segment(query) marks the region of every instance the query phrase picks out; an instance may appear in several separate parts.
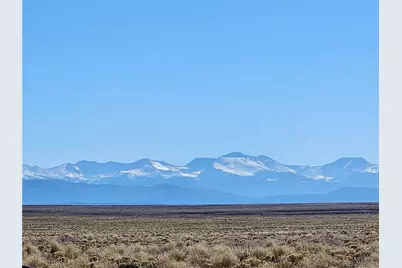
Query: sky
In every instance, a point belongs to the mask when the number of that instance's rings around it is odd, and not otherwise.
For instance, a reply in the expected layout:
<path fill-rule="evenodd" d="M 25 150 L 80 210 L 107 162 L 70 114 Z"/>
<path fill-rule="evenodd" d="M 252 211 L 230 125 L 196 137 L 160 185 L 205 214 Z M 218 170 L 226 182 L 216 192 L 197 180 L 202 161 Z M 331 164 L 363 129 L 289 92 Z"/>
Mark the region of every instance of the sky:
<path fill-rule="evenodd" d="M 196 157 L 216 157 L 235 151 L 256 155 L 266 155 L 286 164 L 321 165 L 343 157 L 361 156 L 374 163 L 378 162 L 378 0 L 284 0 L 278 1 L 256 0 L 132 1 L 74 0 L 46 1 L 23 1 L 23 163 L 49 167 L 82 160 L 132 162 L 142 158 L 162 160 L 182 166 Z"/>

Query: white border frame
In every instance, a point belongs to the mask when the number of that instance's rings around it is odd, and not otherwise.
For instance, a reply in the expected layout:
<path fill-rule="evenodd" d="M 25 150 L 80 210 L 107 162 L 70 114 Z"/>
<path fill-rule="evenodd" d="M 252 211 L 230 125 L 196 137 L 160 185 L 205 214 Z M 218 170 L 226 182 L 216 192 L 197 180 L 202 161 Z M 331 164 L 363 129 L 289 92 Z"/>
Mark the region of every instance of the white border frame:
<path fill-rule="evenodd" d="M 379 147 L 380 189 L 380 267 L 396 267 L 401 265 L 400 256 L 401 252 L 399 242 L 402 241 L 402 219 L 401 215 L 402 209 L 402 180 L 400 168 L 401 168 L 402 138 L 401 112 L 402 88 L 402 55 L 401 51 L 402 45 L 402 38 L 400 34 L 400 25 L 402 25 L 402 1 L 398 0 L 380 0 L 379 11 L 379 115 L 380 122 L 379 127 Z"/>
<path fill-rule="evenodd" d="M 401 51 L 402 41 L 398 25 L 402 25 L 402 0 L 380 0 L 379 16 L 380 24 L 379 36 L 380 40 L 379 85 L 380 95 L 380 138 L 379 142 L 380 150 L 380 259 L 380 267 L 396 267 L 400 262 L 400 241 L 402 241 L 402 219 L 401 215 L 402 199 L 402 178 L 400 173 L 402 146 L 401 104 L 402 94 L 402 55 Z M 0 188 L 0 210 L 2 214 L 0 237 L 4 240 L 0 244 L 0 255 L 2 262 L 2 267 L 22 267 L 21 238 L 22 233 L 21 192 L 22 141 L 22 0 L 0 0 L 0 7 L 0 120 L 1 125 L 0 138 L 0 160 L 2 171 L 2 184 Z"/>
<path fill-rule="evenodd" d="M 0 3 L 0 108 L 0 158 L 1 168 L 0 205 L 1 221 L 0 236 L 3 240 L 0 244 L 0 258 L 2 267 L 22 267 L 22 247 L 21 243 L 22 231 L 22 209 L 21 211 L 22 200 L 21 190 L 22 184 L 21 174 L 22 168 L 22 54 L 22 0 L 1 0 Z"/>

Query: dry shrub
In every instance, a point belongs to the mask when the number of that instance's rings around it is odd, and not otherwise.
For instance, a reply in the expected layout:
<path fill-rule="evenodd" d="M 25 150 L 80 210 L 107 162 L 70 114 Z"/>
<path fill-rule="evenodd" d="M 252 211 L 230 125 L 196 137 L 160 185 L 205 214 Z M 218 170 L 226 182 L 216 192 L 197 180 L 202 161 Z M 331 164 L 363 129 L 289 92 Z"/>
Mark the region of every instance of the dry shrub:
<path fill-rule="evenodd" d="M 251 251 L 250 255 L 258 259 L 259 259 L 263 260 L 268 258 L 268 257 L 272 255 L 270 250 L 267 248 L 261 247 L 257 247 Z"/>
<path fill-rule="evenodd" d="M 126 247 L 125 249 L 124 245 L 116 245 L 112 244 L 103 249 L 100 253 L 100 256 L 104 258 L 110 259 L 114 259 L 118 258 L 126 253 Z M 131 249 L 130 247 L 129 249 Z"/>
<path fill-rule="evenodd" d="M 189 240 L 193 240 L 193 236 L 191 234 L 181 233 L 177 235 L 176 234 L 175 240 L 184 242 Z"/>
<path fill-rule="evenodd" d="M 218 245 L 219 246 L 214 246 L 212 249 L 212 253 L 210 258 L 212 267 L 215 268 L 226 268 L 235 266 L 238 262 L 238 258 L 237 257 L 230 248 L 226 246 Z"/>
<path fill-rule="evenodd" d="M 178 249 L 175 249 L 171 250 L 168 254 L 170 258 L 176 261 L 184 261 L 186 258 L 186 252 L 183 250 Z"/>
<path fill-rule="evenodd" d="M 114 234 L 109 237 L 109 238 L 112 242 L 116 243 L 120 240 L 120 236 L 116 234 Z"/>
<path fill-rule="evenodd" d="M 156 266 L 159 268 L 173 268 L 173 263 L 170 259 L 166 254 L 165 254 L 161 256 L 157 259 L 156 264 Z"/>
<path fill-rule="evenodd" d="M 274 241 L 272 240 L 267 240 L 264 246 L 266 247 L 270 247 L 274 246 Z"/>
<path fill-rule="evenodd" d="M 156 245 L 152 245 L 150 246 L 145 250 L 150 254 L 156 256 L 162 253 L 162 249 L 158 246 Z"/>
<path fill-rule="evenodd" d="M 296 265 L 300 263 L 300 262 L 304 257 L 303 255 L 299 253 L 300 254 L 290 254 L 287 259 L 289 263 L 293 264 L 291 265 Z"/>
<path fill-rule="evenodd" d="M 139 261 L 140 262 L 146 262 L 151 259 L 150 255 L 146 252 L 142 251 L 137 251 L 139 252 L 135 252 L 132 256 L 134 259 Z"/>
<path fill-rule="evenodd" d="M 69 261 L 68 263 L 68 267 L 75 268 L 91 268 L 91 262 L 89 260 L 87 255 L 80 255 L 80 256 L 74 259 Z"/>
<path fill-rule="evenodd" d="M 63 247 L 60 243 L 54 240 L 51 240 L 49 243 L 49 249 L 50 253 L 52 253 L 61 252 Z"/>
<path fill-rule="evenodd" d="M 337 262 L 329 256 L 323 253 L 322 253 L 314 255 L 310 255 L 309 257 L 304 259 L 302 263 L 303 267 L 320 268 L 324 268 L 331 267 L 329 268 L 336 267 L 341 268 L 345 267 L 346 268 L 348 266 L 345 261 L 341 262 Z"/>
<path fill-rule="evenodd" d="M 69 245 L 65 245 L 62 249 L 63 254 L 66 258 L 70 259 L 74 259 L 78 257 L 80 253 L 80 251 L 76 246 L 72 244 L 67 244 Z"/>
<path fill-rule="evenodd" d="M 159 268 L 187 268 L 191 267 L 191 266 L 184 262 L 180 262 L 172 260 L 166 255 L 161 256 L 156 262 L 156 267 Z"/>
<path fill-rule="evenodd" d="M 187 244 L 183 241 L 180 240 L 175 243 L 175 248 L 179 249 L 183 249 L 186 245 Z"/>
<path fill-rule="evenodd" d="M 169 242 L 163 245 L 162 248 L 163 251 L 166 252 L 170 251 L 176 248 L 176 243 L 172 241 L 169 241 Z"/>
<path fill-rule="evenodd" d="M 208 249 L 205 245 L 199 244 L 189 248 L 188 257 L 187 255 L 188 260 L 192 265 L 200 267 L 206 267 L 208 263 L 210 256 L 209 250 Z"/>
<path fill-rule="evenodd" d="M 232 249 L 235 255 L 236 255 L 240 262 L 248 258 L 250 255 L 249 249 L 248 249 L 241 247 L 236 247 Z"/>
<path fill-rule="evenodd" d="M 86 251 L 87 254 L 91 256 L 100 256 L 101 254 L 101 250 L 100 248 L 96 248 L 90 247 L 92 248 L 88 248 Z"/>
<path fill-rule="evenodd" d="M 99 256 L 103 259 L 108 259 L 106 260 L 113 259 L 118 259 L 119 257 L 119 256 L 114 249 L 114 245 L 110 246 L 108 246 L 101 249 L 98 256 Z"/>
<path fill-rule="evenodd" d="M 28 243 L 24 245 L 23 250 L 25 254 L 30 255 L 37 254 L 39 252 L 38 248 L 34 245 L 30 243 Z"/>
<path fill-rule="evenodd" d="M 31 255 L 25 258 L 24 263 L 26 265 L 30 267 L 37 268 L 50 268 L 50 266 L 47 262 L 41 255 L 37 254 L 33 255 Z"/>
<path fill-rule="evenodd" d="M 286 253 L 286 250 L 287 248 L 283 246 L 276 246 L 272 248 L 272 252 L 274 256 L 272 257 L 274 257 L 274 261 L 278 262 L 282 256 Z"/>
<path fill-rule="evenodd" d="M 295 245 L 294 246 L 296 250 L 300 252 L 301 251 L 305 252 L 309 251 L 309 247 L 310 248 L 308 244 L 305 242 L 304 241 L 300 242 L 295 243 Z"/>
<path fill-rule="evenodd" d="M 120 255 L 124 255 L 126 251 L 127 247 L 124 245 L 120 244 L 113 247 L 113 248 L 116 253 Z"/>
<path fill-rule="evenodd" d="M 263 265 L 264 261 L 261 260 L 251 256 L 250 257 L 246 259 L 239 263 L 240 264 L 235 267 L 244 268 L 246 268 L 259 267 Z"/>
<path fill-rule="evenodd" d="M 135 253 L 145 251 L 145 247 L 137 243 L 136 244 L 129 246 L 126 250 L 130 255 L 135 254 Z"/>
<path fill-rule="evenodd" d="M 95 235 L 91 232 L 88 233 L 83 235 L 83 237 L 87 239 L 88 240 L 94 240 L 95 239 Z"/>

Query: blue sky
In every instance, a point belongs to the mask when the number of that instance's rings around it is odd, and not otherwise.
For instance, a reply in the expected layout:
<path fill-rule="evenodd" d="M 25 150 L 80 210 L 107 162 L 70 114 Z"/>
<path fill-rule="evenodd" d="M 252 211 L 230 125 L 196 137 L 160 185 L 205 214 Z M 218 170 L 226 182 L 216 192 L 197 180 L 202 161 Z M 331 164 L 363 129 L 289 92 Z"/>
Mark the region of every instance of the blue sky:
<path fill-rule="evenodd" d="M 163 160 L 176 164 L 185 164 L 195 157 L 214 157 L 233 151 L 255 154 L 264 154 L 284 163 L 317 165 L 329 162 L 343 156 L 362 156 L 372 162 L 378 163 L 378 0 L 293 0 L 269 1 L 265 0 L 141 1 L 79 1 L 75 0 L 51 1 L 40 0 L 23 2 L 23 162 L 48 167 L 67 162 L 86 160 L 131 162 L 143 158 Z"/>

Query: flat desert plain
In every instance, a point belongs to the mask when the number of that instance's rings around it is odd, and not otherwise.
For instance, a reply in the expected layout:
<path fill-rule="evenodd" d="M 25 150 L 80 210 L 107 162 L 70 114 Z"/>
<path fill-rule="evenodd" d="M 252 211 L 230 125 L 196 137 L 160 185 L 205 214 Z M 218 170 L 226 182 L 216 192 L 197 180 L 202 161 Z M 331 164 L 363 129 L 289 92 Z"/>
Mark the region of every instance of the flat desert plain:
<path fill-rule="evenodd" d="M 228 205 L 194 206 L 23 206 L 23 263 L 29 267 L 42 268 L 88 268 L 92 267 L 107 268 L 183 268 L 187 267 L 208 268 L 227 268 L 231 267 L 246 268 L 258 267 L 265 268 L 278 267 L 282 268 L 295 267 L 307 268 L 350 267 L 371 268 L 379 266 L 379 226 L 378 203 L 350 203 L 348 204 L 297 204 L 275 205 Z"/>

